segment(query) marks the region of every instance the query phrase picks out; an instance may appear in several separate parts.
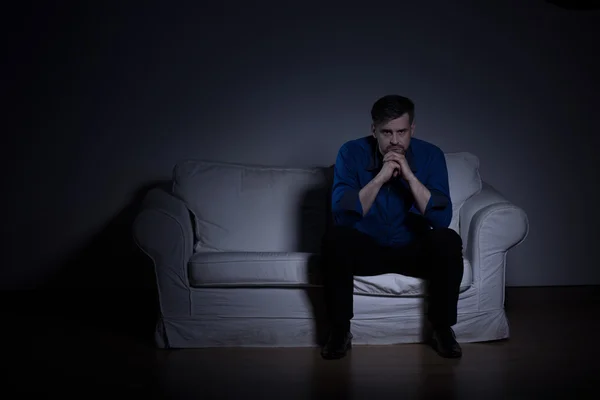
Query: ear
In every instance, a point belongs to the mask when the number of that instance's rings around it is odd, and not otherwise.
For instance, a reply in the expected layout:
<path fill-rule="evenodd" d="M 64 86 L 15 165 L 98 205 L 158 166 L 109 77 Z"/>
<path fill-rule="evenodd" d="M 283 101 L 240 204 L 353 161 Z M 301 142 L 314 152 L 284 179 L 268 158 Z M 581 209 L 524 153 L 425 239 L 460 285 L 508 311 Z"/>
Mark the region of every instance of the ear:
<path fill-rule="evenodd" d="M 411 135 L 410 135 L 411 137 L 414 136 L 416 125 L 416 124 L 414 121 L 411 126 Z"/>
<path fill-rule="evenodd" d="M 373 124 L 371 124 L 371 132 L 374 138 L 376 138 L 376 134 L 375 125 Z"/>

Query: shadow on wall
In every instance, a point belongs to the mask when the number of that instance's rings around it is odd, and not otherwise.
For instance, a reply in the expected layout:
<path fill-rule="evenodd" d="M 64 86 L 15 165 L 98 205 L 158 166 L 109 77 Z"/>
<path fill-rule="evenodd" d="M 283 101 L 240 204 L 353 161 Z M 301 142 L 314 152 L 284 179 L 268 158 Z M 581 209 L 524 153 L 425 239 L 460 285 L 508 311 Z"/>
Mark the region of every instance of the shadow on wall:
<path fill-rule="evenodd" d="M 152 340 L 157 313 L 157 300 L 156 282 L 152 263 L 139 249 L 134 242 L 132 232 L 132 224 L 138 213 L 145 195 L 152 189 L 158 187 L 170 190 L 170 181 L 154 181 L 145 185 L 138 190 L 131 203 L 123 209 L 96 235 L 83 247 L 70 256 L 57 268 L 58 272 L 41 288 L 43 293 L 50 293 L 50 301 L 42 305 L 47 314 L 62 316 L 75 322 L 133 335 L 145 340 Z"/>

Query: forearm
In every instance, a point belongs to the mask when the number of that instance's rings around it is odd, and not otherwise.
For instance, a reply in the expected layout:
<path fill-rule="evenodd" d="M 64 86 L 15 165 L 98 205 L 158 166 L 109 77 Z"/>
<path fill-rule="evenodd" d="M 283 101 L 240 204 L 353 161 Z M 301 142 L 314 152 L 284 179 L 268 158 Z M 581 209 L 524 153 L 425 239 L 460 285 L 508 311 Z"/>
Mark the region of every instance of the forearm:
<path fill-rule="evenodd" d="M 428 203 L 431 197 L 431 192 L 413 175 L 407 180 L 411 191 L 415 200 L 416 206 L 420 213 L 424 214 Z"/>
<path fill-rule="evenodd" d="M 377 195 L 383 184 L 378 178 L 374 178 L 365 186 L 359 191 L 359 196 L 360 202 L 362 206 L 363 212 L 363 217 L 367 214 L 374 202 Z"/>

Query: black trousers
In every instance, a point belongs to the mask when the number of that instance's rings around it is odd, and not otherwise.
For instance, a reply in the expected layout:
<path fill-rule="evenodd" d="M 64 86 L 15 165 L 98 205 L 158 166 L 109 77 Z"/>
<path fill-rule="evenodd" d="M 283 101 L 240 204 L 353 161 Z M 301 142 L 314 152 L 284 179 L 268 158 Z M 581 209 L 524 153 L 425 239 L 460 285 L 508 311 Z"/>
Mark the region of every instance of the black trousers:
<path fill-rule="evenodd" d="M 369 236 L 355 229 L 335 226 L 327 232 L 322 242 L 322 265 L 327 313 L 332 326 L 349 330 L 350 320 L 354 317 L 353 308 L 353 276 L 370 276 L 388 273 L 394 273 L 424 279 L 428 290 L 427 317 L 433 327 L 448 327 L 456 324 L 459 289 L 463 274 L 462 240 L 456 232 L 448 228 L 429 230 L 419 235 L 412 243 L 400 248 L 382 247 Z"/>

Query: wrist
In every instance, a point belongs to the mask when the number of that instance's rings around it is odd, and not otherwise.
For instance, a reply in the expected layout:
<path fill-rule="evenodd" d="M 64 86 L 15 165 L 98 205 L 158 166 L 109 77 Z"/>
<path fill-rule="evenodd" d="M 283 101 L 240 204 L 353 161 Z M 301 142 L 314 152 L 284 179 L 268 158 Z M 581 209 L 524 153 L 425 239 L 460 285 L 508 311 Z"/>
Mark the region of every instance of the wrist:
<path fill-rule="evenodd" d="M 385 182 L 379 173 L 373 179 L 371 182 L 376 186 L 380 188 Z"/>
<path fill-rule="evenodd" d="M 406 176 L 406 181 L 410 184 L 408 185 L 412 185 L 419 182 L 415 175 L 413 174 L 412 174 L 407 177 Z"/>

